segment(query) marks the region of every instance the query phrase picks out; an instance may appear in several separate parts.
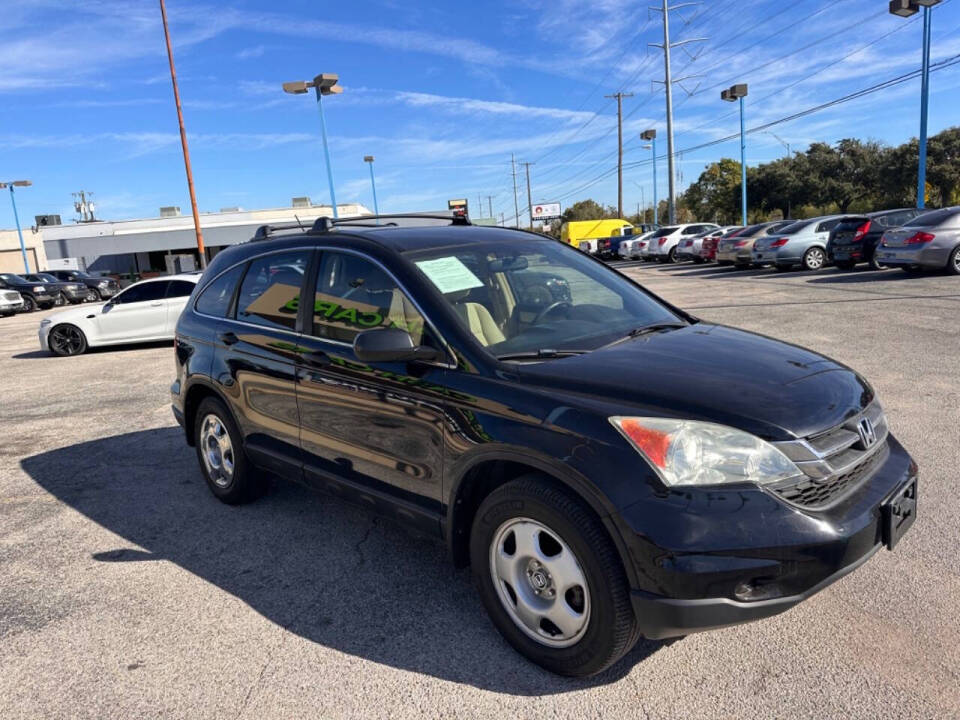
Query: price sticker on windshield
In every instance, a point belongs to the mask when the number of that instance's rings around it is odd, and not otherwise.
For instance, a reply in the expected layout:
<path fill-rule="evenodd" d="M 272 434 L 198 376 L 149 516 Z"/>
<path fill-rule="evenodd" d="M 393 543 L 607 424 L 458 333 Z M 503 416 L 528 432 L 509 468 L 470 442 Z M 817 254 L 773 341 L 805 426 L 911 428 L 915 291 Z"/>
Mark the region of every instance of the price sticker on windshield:
<path fill-rule="evenodd" d="M 461 261 L 455 256 L 415 262 L 418 267 L 443 294 L 461 291 L 483 286 L 482 281 Z"/>

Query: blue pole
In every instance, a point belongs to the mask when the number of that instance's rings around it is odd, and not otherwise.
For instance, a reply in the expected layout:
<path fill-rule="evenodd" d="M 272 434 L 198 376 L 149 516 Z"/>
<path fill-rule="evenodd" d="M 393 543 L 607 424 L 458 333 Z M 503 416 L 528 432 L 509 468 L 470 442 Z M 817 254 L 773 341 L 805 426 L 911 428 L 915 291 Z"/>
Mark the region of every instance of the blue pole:
<path fill-rule="evenodd" d="M 745 156 L 745 131 L 744 108 L 744 99 L 742 95 L 739 99 L 740 109 L 740 122 L 741 128 L 740 132 L 741 138 L 741 183 L 742 217 L 742 224 L 747 227 L 747 174 Z"/>
<path fill-rule="evenodd" d="M 24 241 L 16 207 L 15 200 L 14 187 L 12 183 L 9 186 L 16 226 L 19 238 L 21 252 L 25 270 L 26 273 L 30 273 L 30 269 Z"/>
<path fill-rule="evenodd" d="M 374 175 L 373 162 L 370 162 L 369 164 L 374 206 L 375 215 L 379 217 L 377 198 L 376 191 Z"/>
<path fill-rule="evenodd" d="M 929 82 L 929 70 L 931 35 L 931 29 L 930 8 L 924 5 L 923 11 L 922 87 L 921 92 L 921 121 L 919 141 L 917 208 L 925 208 L 925 186 L 927 151 L 927 129 Z"/>
<path fill-rule="evenodd" d="M 653 204 L 653 224 L 657 225 L 658 202 L 657 191 L 657 174 L 656 151 L 656 143 L 655 137 L 651 139 L 653 160 L 653 193 L 654 197 Z"/>
<path fill-rule="evenodd" d="M 322 136 L 326 165 L 333 218 L 338 220 L 338 214 L 337 203 L 335 197 L 334 183 L 328 145 L 326 129 L 322 103 L 322 94 L 320 86 L 315 87 L 321 123 Z"/>

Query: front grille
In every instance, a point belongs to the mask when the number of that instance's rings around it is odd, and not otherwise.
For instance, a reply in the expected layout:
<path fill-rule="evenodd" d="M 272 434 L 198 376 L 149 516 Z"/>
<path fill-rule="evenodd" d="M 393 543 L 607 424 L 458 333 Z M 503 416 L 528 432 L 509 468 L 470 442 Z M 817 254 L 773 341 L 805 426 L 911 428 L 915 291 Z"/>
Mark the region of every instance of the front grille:
<path fill-rule="evenodd" d="M 770 485 L 769 489 L 788 502 L 808 509 L 823 509 L 840 501 L 867 480 L 889 455 L 887 422 L 879 403 L 873 402 L 862 413 L 829 430 L 801 440 L 775 443 L 778 448 L 794 462 L 805 475 Z M 866 443 L 858 428 L 865 419 L 873 428 L 873 441 Z"/>
<path fill-rule="evenodd" d="M 19 293 L 15 292 L 8 291 L 4 293 L 5 299 L 11 301 L 16 301 L 20 299 Z"/>

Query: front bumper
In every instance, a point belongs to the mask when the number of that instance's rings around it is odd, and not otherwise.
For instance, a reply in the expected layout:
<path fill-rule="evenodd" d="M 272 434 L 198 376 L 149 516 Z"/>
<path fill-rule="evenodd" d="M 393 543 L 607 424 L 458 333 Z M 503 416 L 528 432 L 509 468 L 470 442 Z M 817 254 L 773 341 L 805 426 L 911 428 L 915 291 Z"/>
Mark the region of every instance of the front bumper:
<path fill-rule="evenodd" d="M 634 587 L 630 596 L 644 635 L 653 640 L 758 620 L 786 611 L 862 565 L 885 544 L 890 501 L 916 481 L 917 467 L 906 451 L 891 434 L 887 460 L 854 493 L 835 506 L 819 512 L 792 506 L 762 488 L 741 486 L 724 491 L 686 488 L 654 503 L 642 502 L 621 511 L 622 519 L 639 533 L 631 545 L 640 587 Z"/>
<path fill-rule="evenodd" d="M 5 313 L 13 313 L 21 311 L 23 307 L 23 303 L 22 300 L 14 302 L 3 300 L 0 303 L 0 312 Z"/>

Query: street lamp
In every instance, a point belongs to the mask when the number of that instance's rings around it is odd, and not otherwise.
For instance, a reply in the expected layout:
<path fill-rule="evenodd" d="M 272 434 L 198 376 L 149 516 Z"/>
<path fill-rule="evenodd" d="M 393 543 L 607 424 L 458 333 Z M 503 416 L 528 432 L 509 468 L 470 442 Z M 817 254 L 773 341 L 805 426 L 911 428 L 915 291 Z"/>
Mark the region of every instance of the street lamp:
<path fill-rule="evenodd" d="M 333 218 L 338 219 L 338 213 L 333 180 L 322 101 L 322 97 L 326 95 L 340 94 L 343 90 L 342 86 L 337 84 L 338 74 L 324 73 L 316 76 L 312 81 L 297 81 L 283 83 L 283 91 L 292 94 L 306 94 L 311 87 L 315 89 L 317 104 L 319 110 L 323 143 L 326 165 Z"/>
<path fill-rule="evenodd" d="M 369 166 L 372 190 L 373 194 L 374 211 L 376 216 L 379 217 L 379 215 L 377 199 L 373 166 L 374 160 L 374 156 L 370 155 L 366 155 L 363 159 Z"/>
<path fill-rule="evenodd" d="M 728 89 L 721 92 L 721 99 L 729 102 L 739 101 L 740 116 L 741 164 L 741 189 L 742 223 L 745 227 L 748 224 L 747 219 L 747 179 L 745 155 L 745 141 L 744 98 L 748 93 L 747 84 L 735 84 Z"/>
<path fill-rule="evenodd" d="M 927 126 L 929 87 L 929 77 L 931 26 L 930 9 L 935 5 L 939 4 L 941 0 L 890 0 L 889 9 L 890 13 L 902 17 L 908 17 L 914 15 L 918 10 L 918 6 L 923 8 L 922 64 L 921 107 L 919 146 L 917 207 L 921 209 L 925 207 L 927 144 Z"/>
<path fill-rule="evenodd" d="M 28 180 L 15 180 L 17 181 L 0 182 L 0 190 L 9 186 L 11 200 L 17 229 L 25 272 L 30 274 L 30 269 L 21 227 L 16 206 L 14 190 L 15 187 L 27 187 L 32 185 L 32 182 Z"/>
<path fill-rule="evenodd" d="M 651 143 L 644 146 L 644 150 L 648 148 L 652 149 L 653 177 L 653 224 L 657 225 L 658 202 L 657 193 L 657 178 L 656 155 L 656 129 L 647 129 L 639 135 L 641 139 Z"/>

